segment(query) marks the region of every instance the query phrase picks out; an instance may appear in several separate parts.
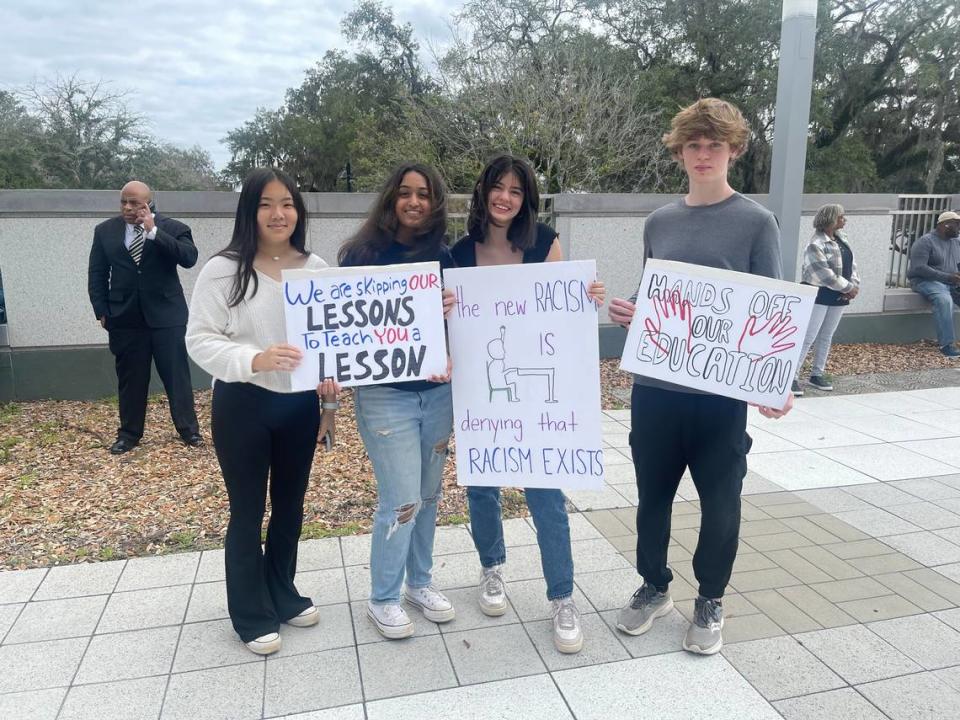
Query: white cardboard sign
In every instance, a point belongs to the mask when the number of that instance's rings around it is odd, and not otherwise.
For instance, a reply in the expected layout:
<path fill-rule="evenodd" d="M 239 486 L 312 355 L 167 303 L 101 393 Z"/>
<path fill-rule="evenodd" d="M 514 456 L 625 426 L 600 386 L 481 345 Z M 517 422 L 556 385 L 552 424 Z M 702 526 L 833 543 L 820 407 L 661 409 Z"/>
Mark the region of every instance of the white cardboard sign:
<path fill-rule="evenodd" d="M 448 317 L 449 337 L 453 366 L 453 392 L 458 484 L 463 485 L 533 487 L 537 488 L 600 489 L 603 485 L 603 469 L 598 340 L 598 311 L 586 291 L 596 275 L 594 260 L 454 269 L 445 272 L 446 284 L 457 293 L 457 305 Z"/>
<path fill-rule="evenodd" d="M 282 273 L 287 342 L 303 350 L 304 359 L 292 375 L 292 390 L 313 390 L 325 377 L 331 377 L 345 387 L 411 381 L 445 373 L 447 361 L 442 304 L 442 290 L 439 263 L 433 262 L 401 265 L 334 268 L 315 270 L 286 270 Z"/>
<path fill-rule="evenodd" d="M 802 344 L 818 288 L 749 274 L 683 263 L 651 259 L 646 261 L 633 317 L 622 356 L 621 369 L 690 388 L 780 409 L 785 403 L 795 375 Z"/>

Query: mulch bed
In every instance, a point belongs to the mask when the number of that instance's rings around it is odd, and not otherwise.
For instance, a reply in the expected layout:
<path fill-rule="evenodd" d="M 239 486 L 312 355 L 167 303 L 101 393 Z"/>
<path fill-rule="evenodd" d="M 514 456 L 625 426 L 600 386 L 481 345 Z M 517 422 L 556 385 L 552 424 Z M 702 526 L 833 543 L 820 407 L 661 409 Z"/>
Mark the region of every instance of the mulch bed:
<path fill-rule="evenodd" d="M 0 569 L 15 569 L 221 547 L 227 519 L 227 501 L 214 451 L 209 441 L 210 391 L 196 392 L 197 410 L 208 445 L 195 450 L 182 444 L 173 429 L 165 396 L 150 399 L 146 434 L 139 448 L 117 458 L 106 451 L 114 439 L 117 417 L 116 399 L 97 402 L 53 401 L 0 404 Z M 338 419 L 337 446 L 330 452 L 318 451 L 306 500 L 304 538 L 368 532 L 376 499 L 376 488 L 370 464 L 356 430 L 350 394 L 346 392 Z M 829 372 L 838 375 L 954 367 L 954 363 L 940 355 L 934 342 L 906 345 L 839 345 L 831 352 Z M 467 522 L 465 491 L 455 484 L 454 461 L 447 463 L 444 477 L 445 495 L 439 510 L 439 523 Z M 629 390 L 632 377 L 618 370 L 618 360 L 604 360 L 601 365 L 603 404 L 607 409 L 625 406 L 613 390 Z M 510 517 L 526 514 L 522 491 L 504 491 L 504 515 Z"/>

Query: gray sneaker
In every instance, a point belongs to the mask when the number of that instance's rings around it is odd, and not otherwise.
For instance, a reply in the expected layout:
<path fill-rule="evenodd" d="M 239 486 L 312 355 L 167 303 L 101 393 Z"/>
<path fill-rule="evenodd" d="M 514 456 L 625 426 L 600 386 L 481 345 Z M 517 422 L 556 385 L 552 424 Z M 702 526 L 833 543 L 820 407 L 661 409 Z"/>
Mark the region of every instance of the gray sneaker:
<path fill-rule="evenodd" d="M 694 619 L 687 632 L 683 642 L 683 649 L 696 654 L 711 655 L 719 652 L 722 646 L 722 629 L 724 621 L 722 603 L 721 599 L 709 599 L 698 596 L 695 601 L 694 612 Z"/>
<path fill-rule="evenodd" d="M 819 390 L 826 391 L 833 391 L 832 376 L 825 373 L 820 375 L 811 375 L 808 381 L 810 385 Z"/>
<path fill-rule="evenodd" d="M 620 609 L 617 618 L 617 629 L 631 635 L 639 635 L 648 631 L 656 618 L 666 616 L 673 607 L 673 601 L 668 593 L 659 592 L 657 588 L 645 582 L 634 594 L 627 605 Z"/>

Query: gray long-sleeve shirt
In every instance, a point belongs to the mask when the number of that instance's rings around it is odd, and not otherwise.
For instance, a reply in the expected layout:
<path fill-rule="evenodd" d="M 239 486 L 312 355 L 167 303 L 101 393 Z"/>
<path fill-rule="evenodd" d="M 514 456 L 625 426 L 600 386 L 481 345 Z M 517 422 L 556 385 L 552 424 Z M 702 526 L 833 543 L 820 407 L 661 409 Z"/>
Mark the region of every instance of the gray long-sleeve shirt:
<path fill-rule="evenodd" d="M 907 275 L 912 284 L 918 281 L 929 280 L 934 280 L 950 284 L 953 275 L 957 273 L 960 260 L 960 238 L 942 238 L 934 231 L 922 236 L 913 243 L 909 257 L 909 267 Z"/>
<path fill-rule="evenodd" d="M 725 200 L 711 205 L 689 206 L 682 198 L 653 212 L 646 220 L 643 233 L 645 257 L 682 262 L 760 275 L 780 280 L 782 274 L 779 227 L 773 213 L 737 192 Z M 700 391 L 635 374 L 634 379 L 636 384 L 689 393 L 700 393 Z M 636 302 L 636 292 L 631 301 Z"/>

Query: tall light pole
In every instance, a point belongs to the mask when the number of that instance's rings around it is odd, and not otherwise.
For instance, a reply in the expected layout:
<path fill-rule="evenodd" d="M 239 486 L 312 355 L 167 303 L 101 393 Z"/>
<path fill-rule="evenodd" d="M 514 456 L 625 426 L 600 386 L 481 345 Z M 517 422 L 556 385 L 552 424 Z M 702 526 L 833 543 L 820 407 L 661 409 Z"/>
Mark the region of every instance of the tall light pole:
<path fill-rule="evenodd" d="M 774 140 L 768 208 L 775 213 L 780 223 L 783 270 L 784 279 L 797 280 L 797 262 L 799 247 L 800 224 L 811 97 L 816 28 L 817 0 L 783 0 L 780 53 L 774 126 Z"/>

